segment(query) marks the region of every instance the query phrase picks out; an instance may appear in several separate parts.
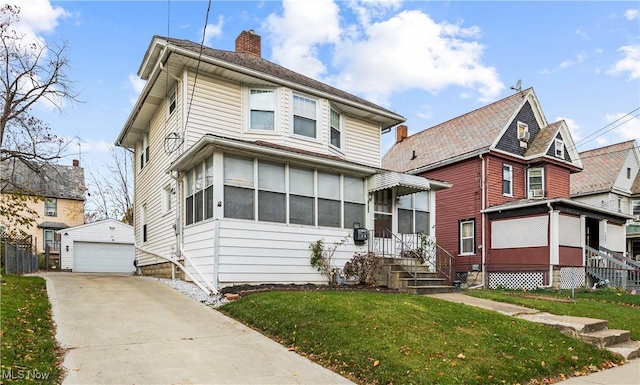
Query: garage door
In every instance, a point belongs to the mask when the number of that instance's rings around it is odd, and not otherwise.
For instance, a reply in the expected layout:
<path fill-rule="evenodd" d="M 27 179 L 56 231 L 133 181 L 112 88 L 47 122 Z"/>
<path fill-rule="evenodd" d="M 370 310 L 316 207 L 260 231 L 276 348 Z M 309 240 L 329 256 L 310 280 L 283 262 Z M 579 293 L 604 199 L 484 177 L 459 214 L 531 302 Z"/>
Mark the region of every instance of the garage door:
<path fill-rule="evenodd" d="M 134 256 L 134 246 L 130 244 L 98 243 L 87 242 L 74 242 L 74 263 L 73 272 L 102 272 L 125 273 L 132 273 L 135 269 L 133 264 Z"/>

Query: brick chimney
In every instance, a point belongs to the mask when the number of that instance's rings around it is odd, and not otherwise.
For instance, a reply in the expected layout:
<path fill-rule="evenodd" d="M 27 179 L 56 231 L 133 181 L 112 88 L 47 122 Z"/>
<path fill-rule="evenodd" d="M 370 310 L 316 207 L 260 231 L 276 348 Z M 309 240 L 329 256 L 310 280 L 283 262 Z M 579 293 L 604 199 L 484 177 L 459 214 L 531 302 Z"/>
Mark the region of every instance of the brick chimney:
<path fill-rule="evenodd" d="M 77 159 L 73 159 L 72 162 L 72 166 L 75 167 L 79 167 L 79 160 Z"/>
<path fill-rule="evenodd" d="M 398 125 L 396 129 L 396 143 L 400 143 L 401 142 L 406 138 L 408 137 L 408 129 L 406 125 Z"/>
<path fill-rule="evenodd" d="M 235 48 L 236 52 L 246 53 L 261 57 L 261 37 L 252 30 L 247 31 L 242 31 L 235 41 Z"/>

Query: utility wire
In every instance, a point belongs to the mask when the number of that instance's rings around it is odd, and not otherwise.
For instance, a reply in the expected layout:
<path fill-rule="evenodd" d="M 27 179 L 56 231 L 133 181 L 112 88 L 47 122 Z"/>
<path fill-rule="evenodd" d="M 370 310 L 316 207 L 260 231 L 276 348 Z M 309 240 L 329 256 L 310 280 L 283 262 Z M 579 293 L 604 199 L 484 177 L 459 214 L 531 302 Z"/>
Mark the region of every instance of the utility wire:
<path fill-rule="evenodd" d="M 640 107 L 638 107 L 633 110 L 617 119 L 616 120 L 597 130 L 591 134 L 584 138 L 575 142 L 571 150 L 576 149 L 581 146 L 597 138 L 618 127 L 623 124 L 629 122 L 640 114 L 637 114 L 632 116 L 632 114 L 639 110 L 640 110 Z M 631 117 L 623 122 L 608 130 L 605 130 L 610 126 L 615 124 L 621 120 L 631 116 Z"/>

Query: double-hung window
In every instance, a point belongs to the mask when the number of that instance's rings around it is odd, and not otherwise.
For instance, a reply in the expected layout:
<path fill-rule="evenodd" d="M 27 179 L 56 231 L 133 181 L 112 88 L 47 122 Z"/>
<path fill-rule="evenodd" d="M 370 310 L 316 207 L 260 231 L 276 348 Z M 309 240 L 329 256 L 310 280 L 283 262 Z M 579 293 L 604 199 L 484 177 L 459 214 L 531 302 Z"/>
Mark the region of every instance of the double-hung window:
<path fill-rule="evenodd" d="M 421 192 L 398 197 L 398 232 L 406 234 L 417 233 L 429 234 L 429 192 Z"/>
<path fill-rule="evenodd" d="M 57 199 L 55 198 L 46 198 L 45 201 L 45 216 L 57 216 Z"/>
<path fill-rule="evenodd" d="M 363 178 L 359 178 L 347 176 L 343 176 L 344 194 L 344 221 L 343 228 L 350 228 L 354 227 L 354 223 L 365 224 L 365 203 L 364 182 Z"/>
<path fill-rule="evenodd" d="M 558 158 L 564 159 L 564 145 L 562 140 L 560 139 L 555 139 L 554 148 L 555 146 L 555 156 Z"/>
<path fill-rule="evenodd" d="M 502 169 L 503 174 L 502 183 L 502 191 L 503 195 L 509 196 L 513 196 L 513 166 L 508 164 L 503 164 Z"/>
<path fill-rule="evenodd" d="M 251 89 L 249 97 L 250 113 L 250 129 L 252 130 L 275 131 L 275 90 Z"/>
<path fill-rule="evenodd" d="M 174 90 L 169 97 L 168 108 L 168 112 L 170 116 L 176 108 L 177 104 L 176 95 L 176 91 Z"/>
<path fill-rule="evenodd" d="M 142 170 L 149 161 L 150 152 L 149 147 L 149 137 L 148 132 L 144 134 L 143 139 L 141 144 L 140 159 L 140 169 Z"/>
<path fill-rule="evenodd" d="M 459 253 L 462 255 L 475 254 L 475 219 L 468 219 L 459 221 Z"/>
<path fill-rule="evenodd" d="M 341 149 L 341 144 L 342 142 L 341 137 L 342 135 L 341 118 L 340 114 L 334 109 L 332 107 L 330 110 L 330 144 L 336 148 Z"/>
<path fill-rule="evenodd" d="M 254 209 L 255 205 L 254 182 L 254 162 L 252 158 L 225 154 L 224 159 L 224 216 L 228 218 L 247 219 L 254 219 L 255 215 Z"/>
<path fill-rule="evenodd" d="M 258 220 L 262 221 L 286 223 L 286 202 L 285 179 L 285 168 L 284 164 L 259 161 L 258 164 Z"/>
<path fill-rule="evenodd" d="M 312 138 L 316 138 L 316 122 L 317 118 L 316 109 L 316 101 L 297 95 L 293 95 L 293 123 L 294 127 L 293 130 L 294 134 Z"/>
<path fill-rule="evenodd" d="M 544 197 L 545 193 L 544 188 L 544 168 L 532 168 L 527 170 L 528 192 L 528 198 L 540 198 Z"/>

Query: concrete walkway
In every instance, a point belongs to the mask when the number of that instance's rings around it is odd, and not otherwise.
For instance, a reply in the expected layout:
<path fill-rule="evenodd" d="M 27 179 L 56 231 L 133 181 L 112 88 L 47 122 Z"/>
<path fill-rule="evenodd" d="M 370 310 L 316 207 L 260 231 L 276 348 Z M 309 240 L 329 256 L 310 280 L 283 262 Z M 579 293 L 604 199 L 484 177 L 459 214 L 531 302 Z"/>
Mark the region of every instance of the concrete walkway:
<path fill-rule="evenodd" d="M 561 329 L 572 329 L 578 331 L 583 330 L 585 326 L 607 321 L 602 320 L 580 317 L 559 316 L 516 305 L 483 299 L 469 296 L 459 293 L 447 293 L 445 294 L 434 294 L 429 296 L 435 298 L 468 305 L 498 312 L 505 315 L 512 316 L 536 322 L 552 325 Z M 587 376 L 576 377 L 557 383 L 564 385 L 636 385 L 640 384 L 640 359 L 632 359 L 624 365 L 614 368 L 594 373 Z"/>
<path fill-rule="evenodd" d="M 62 384 L 352 384 L 348 380 L 283 347 L 272 340 L 159 282 L 127 275 L 100 275 L 69 273 L 45 273 L 40 275 L 45 278 L 57 328 L 57 337 L 62 347 L 68 351 L 63 364 L 69 373 Z"/>

